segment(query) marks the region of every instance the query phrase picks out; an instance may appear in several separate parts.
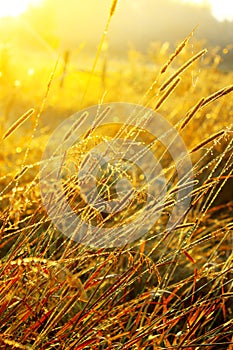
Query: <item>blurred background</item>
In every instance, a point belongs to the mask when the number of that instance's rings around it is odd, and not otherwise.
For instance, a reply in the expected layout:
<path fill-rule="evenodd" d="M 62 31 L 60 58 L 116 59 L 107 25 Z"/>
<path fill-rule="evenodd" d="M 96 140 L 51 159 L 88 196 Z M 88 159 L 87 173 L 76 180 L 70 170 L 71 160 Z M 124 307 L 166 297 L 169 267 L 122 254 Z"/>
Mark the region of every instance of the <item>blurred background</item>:
<path fill-rule="evenodd" d="M 194 27 L 198 26 L 195 33 L 195 38 L 202 41 L 208 46 L 218 47 L 222 53 L 222 69 L 233 69 L 233 58 L 231 45 L 233 41 L 233 9 L 231 1 L 223 0 L 198 0 L 194 1 L 170 0 L 122 0 L 118 2 L 116 12 L 112 19 L 106 45 L 111 57 L 124 57 L 129 49 L 134 49 L 143 52 L 148 52 L 153 42 L 157 42 L 175 44 L 186 36 Z M 30 49 L 33 53 L 42 52 L 56 56 L 56 51 L 68 51 L 81 54 L 96 52 L 99 41 L 105 27 L 112 1 L 108 0 L 30 0 L 15 0 L 8 1 L 0 0 L 0 46 L 2 51 L 8 45 L 18 46 L 22 49 Z"/>
<path fill-rule="evenodd" d="M 233 9 L 230 1 L 224 0 L 195 1 L 169 0 L 119 0 L 107 31 L 105 31 L 113 0 L 107 0 L 0 0 L 0 115 L 3 131 L 28 108 L 33 107 L 39 110 L 46 92 L 51 73 L 54 69 L 53 83 L 40 120 L 41 126 L 54 127 L 71 114 L 85 106 L 96 104 L 100 101 L 127 101 L 137 103 L 153 81 L 160 68 L 166 61 L 177 45 L 195 28 L 189 44 L 171 65 L 170 69 L 176 69 L 202 48 L 208 48 L 208 54 L 193 65 L 192 69 L 184 80 L 176 105 L 182 107 L 190 88 L 202 85 L 199 93 L 207 94 L 203 89 L 203 80 L 207 81 L 214 91 L 230 81 L 233 68 Z M 94 71 L 93 66 L 101 40 L 102 44 Z M 221 77 L 212 73 L 216 70 L 222 73 Z M 29 130 L 33 127 L 30 123 L 25 123 Z M 209 73 L 207 67 L 212 67 Z"/>

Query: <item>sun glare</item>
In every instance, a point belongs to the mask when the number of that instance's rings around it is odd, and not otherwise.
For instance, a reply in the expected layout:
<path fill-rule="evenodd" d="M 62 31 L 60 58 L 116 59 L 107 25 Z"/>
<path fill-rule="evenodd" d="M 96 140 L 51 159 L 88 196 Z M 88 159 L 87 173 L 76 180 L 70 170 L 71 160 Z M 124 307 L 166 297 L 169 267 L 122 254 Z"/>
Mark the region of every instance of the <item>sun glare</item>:
<path fill-rule="evenodd" d="M 191 3 L 199 5 L 205 4 L 210 5 L 213 16 L 219 20 L 219 21 L 228 20 L 233 20 L 233 9 L 232 2 L 228 0 L 182 0 L 182 2 Z"/>
<path fill-rule="evenodd" d="M 15 17 L 21 14 L 26 11 L 29 5 L 37 4 L 42 0 L 0 0 L 0 17 L 6 17 L 8 16 Z"/>

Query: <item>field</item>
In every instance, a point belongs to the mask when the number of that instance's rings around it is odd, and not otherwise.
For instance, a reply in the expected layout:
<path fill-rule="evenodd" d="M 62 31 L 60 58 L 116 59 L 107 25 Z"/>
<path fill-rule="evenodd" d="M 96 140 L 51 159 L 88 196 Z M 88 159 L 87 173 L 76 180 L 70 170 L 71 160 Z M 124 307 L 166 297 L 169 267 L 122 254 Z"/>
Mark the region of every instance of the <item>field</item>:
<path fill-rule="evenodd" d="M 153 43 L 146 54 L 132 49 L 128 53 L 128 59 L 120 60 L 109 56 L 104 33 L 96 54 L 81 56 L 82 47 L 73 53 L 66 52 L 58 58 L 49 56 L 40 51 L 33 54 L 7 44 L 1 48 L 0 63 L 0 133 L 1 137 L 0 160 L 0 272 L 1 276 L 0 295 L 0 349 L 146 349 L 233 349 L 233 161 L 233 111 L 232 94 L 233 71 L 224 72 L 219 69 L 220 55 L 216 48 L 207 48 L 196 40 L 193 32 L 173 48 L 166 43 Z M 61 144 L 62 152 L 57 154 L 64 157 L 56 171 L 55 185 L 59 183 L 75 216 L 93 228 L 82 241 L 79 236 L 79 226 L 70 229 L 67 225 L 62 198 L 49 192 L 54 188 L 45 181 L 54 180 L 52 156 L 45 158 L 45 151 L 48 140 L 55 155 Z M 84 158 L 92 149 L 99 150 L 102 143 L 119 147 L 120 160 L 98 165 L 98 172 L 93 184 L 88 175 L 92 168 L 88 166 L 83 178 L 84 193 L 77 179 L 77 171 L 89 158 Z M 148 230 L 142 235 L 138 234 L 148 220 L 137 223 L 137 217 L 145 214 L 151 189 L 160 182 L 166 191 L 153 202 L 156 209 L 149 218 Z M 106 204 L 119 199 L 119 187 L 123 194 L 117 211 L 112 214 L 102 208 L 96 208 L 88 202 L 89 190 L 96 185 L 97 193 Z M 144 173 L 151 165 L 145 154 L 140 158 L 141 150 L 150 150 L 162 168 L 150 184 Z M 140 113 L 143 107 L 162 117 L 155 126 L 154 133 L 144 130 Z M 117 139 L 125 145 L 134 144 L 141 147 L 134 161 L 121 154 Z M 139 124 L 135 126 L 135 121 L 125 122 L 127 118 L 114 109 L 112 102 L 122 103 L 123 112 L 130 110 Z M 49 141 L 53 132 L 69 119 L 72 114 L 76 116 L 54 143 Z M 108 119 L 107 127 L 96 122 L 111 110 L 107 105 L 113 109 L 113 120 Z M 185 142 L 185 155 L 179 154 L 179 139 Z M 95 106 L 92 121 L 85 113 L 91 106 Z M 193 166 L 185 172 L 183 162 L 189 158 Z M 128 201 L 128 182 L 133 187 L 133 199 Z M 55 227 L 54 218 L 59 217 L 65 226 Z M 66 142 L 76 135 L 78 129 L 80 136 L 66 147 Z M 175 210 L 176 220 L 169 228 L 168 222 Z M 115 232 L 120 236 L 102 236 L 98 233 Z M 179 135 L 178 141 L 170 138 L 169 130 Z M 77 124 L 83 117 L 85 128 Z M 135 116 L 133 110 L 135 105 L 140 106 Z M 112 6 L 109 20 L 115 14 Z"/>

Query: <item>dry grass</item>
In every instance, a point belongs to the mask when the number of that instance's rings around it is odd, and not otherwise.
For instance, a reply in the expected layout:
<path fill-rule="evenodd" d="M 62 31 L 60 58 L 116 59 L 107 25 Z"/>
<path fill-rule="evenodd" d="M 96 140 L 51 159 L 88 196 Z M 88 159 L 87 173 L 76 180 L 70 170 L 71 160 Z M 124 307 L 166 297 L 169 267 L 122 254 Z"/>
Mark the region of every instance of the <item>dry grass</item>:
<path fill-rule="evenodd" d="M 24 113 L 21 117 L 17 119 L 15 123 L 7 130 L 3 136 L 3 140 L 10 136 L 14 131 L 30 117 L 35 111 L 34 109 L 30 109 L 25 113 Z"/>
<path fill-rule="evenodd" d="M 131 244 L 115 248 L 92 248 L 68 239 L 56 229 L 44 209 L 39 190 L 39 166 L 45 142 L 49 135 L 43 115 L 48 116 L 56 122 L 48 106 L 51 98 L 57 109 L 62 111 L 70 99 L 74 82 L 67 77 L 66 91 L 61 91 L 55 80 L 56 70 L 42 96 L 36 122 L 21 135 L 18 128 L 32 113 L 31 109 L 10 127 L 3 126 L 3 141 L 0 153 L 1 169 L 1 199 L 0 214 L 1 256 L 0 273 L 1 277 L 0 294 L 0 349 L 146 349 L 232 349 L 233 343 L 233 289 L 233 252 L 232 220 L 233 208 L 232 182 L 233 176 L 232 158 L 233 150 L 232 126 L 229 122 L 232 115 L 232 90 L 232 73 L 225 75 L 202 61 L 203 66 L 199 85 L 194 88 L 189 70 L 207 52 L 203 49 L 191 57 L 187 47 L 191 34 L 167 57 L 167 61 L 157 73 L 144 66 L 136 72 L 129 63 L 124 74 L 109 71 L 107 82 L 110 93 L 105 99 L 135 102 L 145 99 L 144 105 L 159 109 L 180 132 L 192 156 L 194 177 L 182 185 L 174 180 L 167 192 L 162 214 L 146 235 Z M 78 166 L 83 156 L 94 146 L 100 143 L 104 137 L 108 140 L 121 136 L 128 139 L 134 130 L 133 141 L 141 137 L 149 144 L 155 140 L 149 135 L 143 136 L 142 131 L 112 125 L 112 129 L 95 129 L 94 123 L 75 147 L 75 163 L 71 154 L 68 160 Z M 68 174 L 64 186 L 67 197 L 75 210 L 80 210 L 85 220 L 100 225 L 114 225 L 112 217 L 104 216 L 86 205 L 80 193 L 75 179 Z M 194 184 L 189 209 L 182 221 L 170 233 L 166 229 L 167 218 L 176 201 L 177 193 Z M 114 196 L 114 186 L 121 174 L 114 164 L 103 170 L 99 184 L 101 195 L 108 200 Z M 101 78 L 96 79 L 95 72 L 101 49 L 100 47 L 92 71 L 85 81 L 82 92 L 87 105 L 96 102 L 96 90 L 102 93 Z M 162 147 L 153 147 L 153 151 L 163 164 L 165 175 L 171 180 L 175 175 L 175 168 L 167 151 Z M 144 201 L 142 185 L 139 199 L 117 217 L 117 225 L 140 211 Z M 138 169 L 127 168 L 124 175 L 136 185 L 141 184 Z M 179 57 L 184 61 L 175 71 L 170 69 Z M 64 136 L 66 141 L 71 133 L 80 126 L 77 122 Z M 114 1 L 109 16 L 113 15 L 117 1 Z M 29 101 L 34 102 L 33 88 Z M 144 92 L 144 96 L 138 88 L 139 84 Z"/>

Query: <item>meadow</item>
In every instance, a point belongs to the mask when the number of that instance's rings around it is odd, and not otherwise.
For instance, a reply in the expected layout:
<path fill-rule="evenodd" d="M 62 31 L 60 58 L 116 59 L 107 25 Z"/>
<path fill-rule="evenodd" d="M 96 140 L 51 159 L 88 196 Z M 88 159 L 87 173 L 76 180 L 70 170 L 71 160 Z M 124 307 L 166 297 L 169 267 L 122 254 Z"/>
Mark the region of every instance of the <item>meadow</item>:
<path fill-rule="evenodd" d="M 128 51 L 128 59 L 120 60 L 109 57 L 104 33 L 96 55 L 81 58 L 86 66 L 79 61 L 80 53 L 70 53 L 76 58 L 68 61 L 66 53 L 57 60 L 49 58 L 41 52 L 28 54 L 6 45 L 1 48 L 0 75 L 1 146 L 0 151 L 0 273 L 1 277 L 0 298 L 0 349 L 146 349 L 233 349 L 233 174 L 233 148 L 232 109 L 233 71 L 223 72 L 218 68 L 221 58 L 217 48 L 205 48 L 202 42 L 197 42 L 193 32 L 173 48 L 167 43 L 152 43 L 146 54 L 132 49 Z M 92 106 L 111 102 L 123 102 L 141 105 L 161 114 L 178 131 L 186 146 L 192 165 L 190 204 L 181 221 L 169 232 L 166 226 L 168 217 L 176 203 L 178 196 L 191 183 L 178 184 L 174 161 L 162 146 L 153 149 L 154 154 L 159 158 L 166 178 L 171 180 L 160 217 L 152 222 L 150 230 L 140 238 L 127 244 L 100 248 L 74 241 L 57 229 L 45 209 L 40 190 L 40 170 L 43 153 L 53 130 L 74 113 Z M 74 178 L 65 172 L 64 191 L 74 211 L 90 224 L 122 227 L 125 223 L 143 210 L 144 203 L 140 169 L 126 171 L 127 178 L 140 188 L 137 198 L 113 220 L 91 208 L 83 199 Z M 94 145 L 116 138 L 120 128 L 114 124 L 110 127 L 93 129 L 93 124 L 75 145 L 75 162 L 71 155 L 64 167 L 68 167 L 70 160 L 77 166 Z M 107 202 L 115 196 L 115 182 L 121 179 L 122 173 L 113 163 L 109 169 L 102 169 L 98 184 L 103 197 Z M 142 136 L 138 129 L 134 140 L 141 137 L 146 146 L 150 135 Z M 123 134 L 125 139 L 130 138 L 131 128 Z M 115 13 L 112 6 L 110 17 Z"/>

